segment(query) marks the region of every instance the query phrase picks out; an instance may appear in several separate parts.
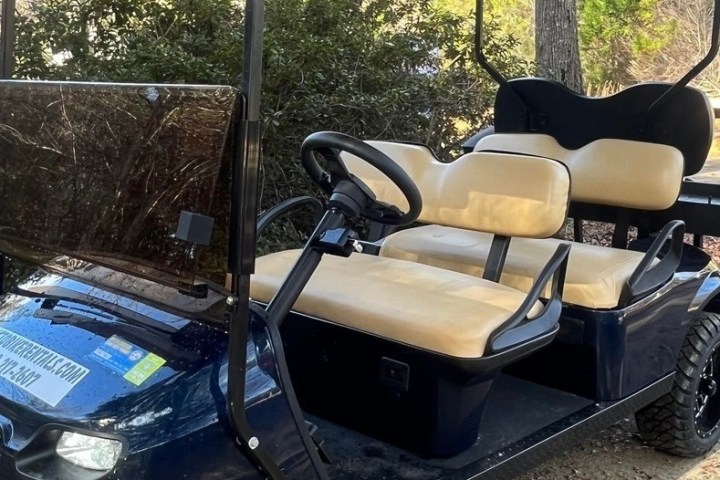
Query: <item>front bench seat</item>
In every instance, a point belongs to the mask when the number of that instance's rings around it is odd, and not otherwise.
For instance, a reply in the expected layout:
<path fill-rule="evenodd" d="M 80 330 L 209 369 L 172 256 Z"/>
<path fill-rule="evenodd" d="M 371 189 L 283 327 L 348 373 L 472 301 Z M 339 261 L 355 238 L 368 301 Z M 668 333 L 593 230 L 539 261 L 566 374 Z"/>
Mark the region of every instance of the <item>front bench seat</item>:
<path fill-rule="evenodd" d="M 397 342 L 460 358 L 479 358 L 492 349 L 488 344 L 489 337 L 519 313 L 532 319 L 542 308 L 542 303 L 524 304 L 529 294 L 495 282 L 412 262 L 369 255 L 354 254 L 348 258 L 336 258 L 326 255 L 293 307 L 296 312 L 382 337 Z M 435 195 L 433 221 L 449 226 L 472 229 L 506 237 L 517 235 L 546 238 L 556 232 L 565 220 L 569 203 L 570 180 L 568 170 L 562 163 L 548 159 L 497 153 L 472 153 L 452 164 L 440 165 L 432 189 Z M 294 264 L 298 252 L 289 250 L 256 259 L 256 272 L 251 281 L 251 298 L 264 304 L 270 301 Z M 403 209 L 407 204 L 400 190 L 391 203 Z M 384 183 L 366 182 L 381 199 Z M 363 167 L 375 169 L 364 162 L 358 161 Z M 451 191 L 445 185 L 454 186 Z"/>
<path fill-rule="evenodd" d="M 324 319 L 339 323 L 343 326 L 423 349 L 457 358 L 476 358 L 484 356 L 487 341 L 491 334 L 517 311 L 526 297 L 525 293 L 509 287 L 452 271 L 400 260 L 357 254 L 346 259 L 325 254 L 318 269 L 295 304 L 293 310 L 318 319 Z M 300 250 L 291 250 L 268 255 L 257 259 L 256 271 L 251 284 L 251 298 L 265 303 L 269 302 L 299 255 Z M 528 316 L 534 317 L 542 310 L 543 304 L 537 301 L 532 307 Z"/>
<path fill-rule="evenodd" d="M 476 442 L 483 412 L 492 384 L 502 368 L 551 343 L 559 331 L 561 285 L 569 248 L 565 244 L 556 251 L 528 293 L 484 279 L 413 262 L 356 253 L 345 259 L 325 254 L 292 306 L 295 314 L 284 323 L 285 343 L 294 386 L 304 410 L 427 456 L 440 457 L 454 456 Z M 547 237 L 562 226 L 568 209 L 570 180 L 566 166 L 553 160 L 506 154 L 474 153 L 454 163 L 437 167 L 431 191 L 436 195 L 434 219 L 446 226 L 494 233 L 493 249 L 497 270 L 503 268 L 499 246 L 506 246 L 510 235 Z M 286 251 L 258 258 L 250 289 L 252 300 L 273 305 L 276 292 L 283 288 L 298 256 L 298 251 Z M 302 259 L 323 251 L 316 232 L 304 248 Z M 550 298 L 543 304 L 538 298 L 547 284 L 552 284 Z"/>
<path fill-rule="evenodd" d="M 680 151 L 671 146 L 624 140 L 600 139 L 578 150 L 565 150 L 553 137 L 537 134 L 493 134 L 481 139 L 475 147 L 476 152 L 511 152 L 556 159 L 568 166 L 572 179 L 571 200 L 630 208 L 658 210 L 669 208 L 678 197 L 682 179 L 683 159 Z M 440 225 L 437 205 L 442 205 L 443 194 L 434 190 L 434 178 L 443 164 L 438 161 L 431 150 L 422 145 L 377 141 L 367 141 L 400 164 L 417 184 L 423 196 L 424 208 L 418 220 L 429 225 L 397 232 L 387 237 L 380 248 L 379 256 L 408 260 L 478 276 L 483 276 L 493 236 L 484 233 Z M 626 286 L 643 262 L 647 254 L 627 250 L 572 242 L 563 292 L 563 302 L 595 310 L 617 308 L 627 295 Z M 555 239 L 512 238 L 500 283 L 526 292 L 551 253 L 563 241 Z M 372 187 L 380 199 L 393 201 L 401 195 L 378 172 L 349 155 L 343 155 L 348 168 Z M 462 184 L 474 181 L 472 177 L 462 179 Z"/>

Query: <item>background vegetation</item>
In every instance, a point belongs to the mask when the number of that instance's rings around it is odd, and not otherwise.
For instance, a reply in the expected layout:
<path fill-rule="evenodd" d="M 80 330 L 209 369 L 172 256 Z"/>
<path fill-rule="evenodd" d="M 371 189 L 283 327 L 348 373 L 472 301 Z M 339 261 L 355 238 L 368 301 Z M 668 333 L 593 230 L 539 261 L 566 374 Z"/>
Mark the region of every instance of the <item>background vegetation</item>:
<path fill-rule="evenodd" d="M 361 138 L 403 139 L 427 143 L 444 155 L 450 155 L 465 136 L 489 123 L 495 87 L 473 62 L 471 9 L 462 12 L 444 7 L 431 0 L 268 0 L 263 107 L 265 123 L 265 187 L 262 204 L 267 207 L 282 199 L 311 189 L 296 157 L 303 138 L 315 130 L 339 130 Z M 229 0 L 89 0 L 81 3 L 63 0 L 39 0 L 19 17 L 16 76 L 33 78 L 204 83 L 232 83 L 242 67 L 242 5 Z M 513 76 L 530 73 L 531 63 L 515 53 L 515 40 L 491 22 L 487 31 L 488 54 L 502 70 Z"/>
<path fill-rule="evenodd" d="M 263 208 L 311 188 L 296 158 L 301 140 L 312 131 L 328 129 L 342 131 L 361 138 L 401 139 L 426 143 L 450 160 L 465 137 L 491 123 L 495 84 L 474 64 L 472 46 L 474 0 L 268 0 L 263 108 L 265 125 Z M 19 6 L 15 76 L 27 78 L 202 83 L 225 84 L 236 80 L 242 65 L 243 0 L 33 0 Z M 676 80 L 708 47 L 712 0 L 577 0 L 579 37 L 585 87 L 593 92 L 606 92 L 631 83 L 646 80 Z M 510 77 L 534 73 L 534 0 L 486 0 L 486 53 L 498 69 Z M 720 83 L 720 68 L 714 68 L 699 79 L 699 85 L 715 95 Z"/>

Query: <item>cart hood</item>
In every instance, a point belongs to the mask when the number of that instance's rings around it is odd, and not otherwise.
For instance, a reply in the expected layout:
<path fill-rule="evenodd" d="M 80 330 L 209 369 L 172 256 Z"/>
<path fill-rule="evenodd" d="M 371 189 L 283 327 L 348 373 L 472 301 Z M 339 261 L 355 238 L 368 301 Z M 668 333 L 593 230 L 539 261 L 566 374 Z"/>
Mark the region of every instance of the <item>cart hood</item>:
<path fill-rule="evenodd" d="M 41 270 L 10 293 L 0 298 L 0 428 L 4 445 L 17 452 L 41 429 L 52 424 L 123 436 L 133 452 L 148 448 L 168 431 L 177 436 L 194 431 L 216 421 L 225 408 L 224 394 L 227 340 L 222 330 L 159 309 L 130 297 L 60 274 Z"/>

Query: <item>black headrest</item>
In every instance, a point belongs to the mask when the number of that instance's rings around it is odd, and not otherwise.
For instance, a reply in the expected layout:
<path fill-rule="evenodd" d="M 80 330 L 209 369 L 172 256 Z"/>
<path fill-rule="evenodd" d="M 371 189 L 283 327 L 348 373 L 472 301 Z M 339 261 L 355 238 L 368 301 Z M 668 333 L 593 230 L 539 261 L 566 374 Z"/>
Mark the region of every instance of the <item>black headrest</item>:
<path fill-rule="evenodd" d="M 695 174 L 702 169 L 712 143 L 714 120 L 714 111 L 706 95 L 700 90 L 690 87 L 684 87 L 648 116 L 649 107 L 673 84 L 663 83 L 647 83 L 635 85 L 609 97 L 595 98 L 581 95 L 554 81 L 536 78 L 522 78 L 509 81 L 511 87 L 500 87 L 496 98 L 495 111 L 495 132 L 500 133 L 543 133 L 552 136 L 566 149 L 578 149 L 593 141 L 603 138 L 612 138 L 641 141 L 670 145 L 681 151 L 684 157 L 686 176 Z"/>

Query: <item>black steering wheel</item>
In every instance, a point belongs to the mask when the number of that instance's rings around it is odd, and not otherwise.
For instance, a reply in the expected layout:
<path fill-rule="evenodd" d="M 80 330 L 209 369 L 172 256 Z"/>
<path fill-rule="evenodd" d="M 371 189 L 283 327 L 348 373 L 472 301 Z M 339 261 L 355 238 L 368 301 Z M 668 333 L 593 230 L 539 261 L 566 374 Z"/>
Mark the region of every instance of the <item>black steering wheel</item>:
<path fill-rule="evenodd" d="M 403 169 L 385 154 L 370 145 L 351 136 L 336 132 L 325 131 L 313 133 L 304 140 L 301 149 L 301 161 L 310 178 L 331 196 L 341 181 L 349 181 L 365 193 L 368 205 L 359 213 L 363 216 L 377 222 L 390 225 L 405 225 L 414 222 L 422 211 L 422 199 L 418 188 Z M 403 213 L 396 207 L 377 200 L 375 194 L 358 178 L 348 171 L 339 156 L 342 151 L 352 154 L 376 168 L 398 187 L 403 194 L 409 206 L 408 211 Z M 328 162 L 329 172 L 320 167 L 315 156 L 319 152 Z"/>

